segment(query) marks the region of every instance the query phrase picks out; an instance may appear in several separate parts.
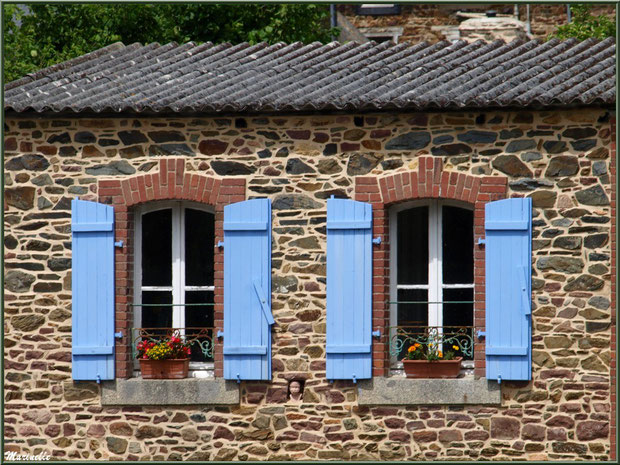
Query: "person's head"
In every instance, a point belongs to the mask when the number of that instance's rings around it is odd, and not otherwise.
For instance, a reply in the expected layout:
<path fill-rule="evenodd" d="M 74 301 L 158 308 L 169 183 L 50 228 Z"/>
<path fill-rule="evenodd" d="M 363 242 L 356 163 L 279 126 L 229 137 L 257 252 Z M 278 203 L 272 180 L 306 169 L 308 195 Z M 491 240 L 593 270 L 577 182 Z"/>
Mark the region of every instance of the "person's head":
<path fill-rule="evenodd" d="M 301 385 L 299 381 L 295 381 L 295 380 L 290 382 L 289 389 L 291 394 L 296 394 L 300 393 L 301 389 Z"/>

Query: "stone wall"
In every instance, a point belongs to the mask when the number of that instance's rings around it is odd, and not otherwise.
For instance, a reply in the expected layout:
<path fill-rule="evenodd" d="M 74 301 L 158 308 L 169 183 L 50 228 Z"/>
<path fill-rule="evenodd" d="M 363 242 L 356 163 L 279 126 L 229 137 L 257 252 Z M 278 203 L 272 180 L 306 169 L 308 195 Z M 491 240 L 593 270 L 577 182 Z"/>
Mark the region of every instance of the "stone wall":
<path fill-rule="evenodd" d="M 456 5 L 428 4 L 424 5 L 420 4 L 414 5 L 402 5 L 400 15 L 373 16 L 365 15 L 355 15 L 354 5 L 340 6 L 342 12 L 355 27 L 403 27 L 403 33 L 398 42 L 408 41 L 415 43 L 425 41 L 434 43 L 445 39 L 441 31 L 433 28 L 439 26 L 458 26 L 460 22 L 455 14 L 457 11 L 483 13 L 489 10 L 493 10 L 502 15 L 514 15 L 514 4 L 488 4 L 482 5 L 468 4 Z M 530 4 L 530 16 L 531 32 L 534 38 L 544 40 L 559 26 L 567 23 L 567 17 L 566 4 Z M 595 16 L 606 14 L 615 21 L 615 7 L 611 5 L 594 5 L 590 13 Z M 525 5 L 519 5 L 519 20 L 523 22 L 527 20 Z"/>
<path fill-rule="evenodd" d="M 233 460 L 341 459 L 380 460 L 456 459 L 603 460 L 611 458 L 609 424 L 615 410 L 610 397 L 611 368 L 616 356 L 609 348 L 615 316 L 611 287 L 613 171 L 615 118 L 603 109 L 538 112 L 454 113 L 146 119 L 8 119 L 5 123 L 5 450 L 35 454 L 46 452 L 58 459 Z M 441 161 L 443 172 L 481 178 L 504 178 L 509 196 L 531 196 L 534 204 L 533 268 L 533 382 L 502 382 L 502 406 L 359 406 L 356 385 L 342 380 L 329 384 L 325 378 L 325 205 L 329 195 L 355 197 L 356 177 L 379 178 L 417 171 L 430 157 Z M 106 182 L 159 174 L 163 166 L 180 167 L 184 175 L 173 177 L 179 187 L 194 175 L 211 178 L 245 180 L 245 198 L 267 196 L 273 199 L 273 382 L 241 382 L 239 406 L 102 406 L 98 384 L 71 381 L 71 318 L 70 199 L 76 197 L 105 201 Z M 305 378 L 304 400 L 300 405 L 286 402 L 287 380 Z M 385 241 L 374 253 L 389 254 L 389 241 L 385 231 L 375 231 Z"/>

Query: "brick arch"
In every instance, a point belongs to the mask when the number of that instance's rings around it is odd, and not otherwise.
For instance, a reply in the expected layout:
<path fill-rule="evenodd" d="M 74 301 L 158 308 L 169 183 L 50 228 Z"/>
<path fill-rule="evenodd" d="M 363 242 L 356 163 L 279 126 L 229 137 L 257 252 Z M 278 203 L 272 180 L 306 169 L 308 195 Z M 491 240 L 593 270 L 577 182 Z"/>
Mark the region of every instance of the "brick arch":
<path fill-rule="evenodd" d="M 115 293 L 116 299 L 115 322 L 116 331 L 122 331 L 124 337 L 116 342 L 116 378 L 129 378 L 133 372 L 129 334 L 133 324 L 133 256 L 134 210 L 136 206 L 153 201 L 166 200 L 184 200 L 202 203 L 215 207 L 215 244 L 223 238 L 223 210 L 225 205 L 245 200 L 246 179 L 242 178 L 217 178 L 197 173 L 185 173 L 185 159 L 181 158 L 159 160 L 159 172 L 98 181 L 98 194 L 99 202 L 115 206 L 115 241 L 124 241 L 124 247 L 115 249 Z M 215 247 L 214 260 L 214 328 L 223 329 L 223 251 Z M 215 376 L 223 376 L 223 362 L 221 348 L 215 343 L 214 359 L 215 365 Z"/>
<path fill-rule="evenodd" d="M 388 334 L 389 314 L 390 277 L 389 208 L 396 204 L 419 199 L 445 199 L 461 201 L 470 204 L 474 210 L 474 243 L 484 236 L 484 212 L 485 204 L 491 201 L 503 199 L 507 197 L 507 178 L 503 176 L 478 176 L 456 171 L 444 171 L 443 160 L 434 156 L 419 157 L 417 170 L 402 171 L 380 177 L 362 176 L 355 178 L 355 200 L 371 203 L 373 207 L 373 237 L 381 237 L 381 245 L 374 247 L 373 262 L 373 329 L 381 329 L 381 334 Z M 481 330 L 485 328 L 485 291 L 484 248 L 474 247 L 474 325 Z M 373 376 L 386 376 L 389 372 L 388 339 L 383 335 L 380 343 L 373 346 Z M 485 376 L 484 341 L 475 341 L 475 376 Z"/>

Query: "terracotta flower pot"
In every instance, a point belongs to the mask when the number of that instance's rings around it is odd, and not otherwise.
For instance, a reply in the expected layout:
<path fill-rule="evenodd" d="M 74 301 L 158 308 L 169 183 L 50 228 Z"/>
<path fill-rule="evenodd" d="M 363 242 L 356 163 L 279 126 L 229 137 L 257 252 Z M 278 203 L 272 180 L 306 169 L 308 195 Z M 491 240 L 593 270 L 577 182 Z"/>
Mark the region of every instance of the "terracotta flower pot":
<path fill-rule="evenodd" d="M 462 357 L 457 357 L 452 360 L 438 360 L 434 361 L 422 360 L 410 360 L 404 359 L 403 364 L 407 379 L 408 378 L 455 378 L 458 376 L 460 369 Z"/>
<path fill-rule="evenodd" d="M 143 379 L 179 379 L 186 378 L 188 374 L 189 364 L 189 359 L 178 359 L 158 360 L 140 359 L 141 374 Z"/>

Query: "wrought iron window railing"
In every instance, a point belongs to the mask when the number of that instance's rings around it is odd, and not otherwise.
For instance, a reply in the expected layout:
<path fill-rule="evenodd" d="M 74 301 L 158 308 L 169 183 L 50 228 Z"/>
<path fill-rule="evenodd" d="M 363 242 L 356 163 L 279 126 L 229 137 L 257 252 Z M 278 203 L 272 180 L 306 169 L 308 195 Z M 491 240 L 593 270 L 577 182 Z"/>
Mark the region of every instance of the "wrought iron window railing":
<path fill-rule="evenodd" d="M 169 338 L 176 332 L 182 340 L 190 343 L 192 354 L 202 354 L 203 358 L 197 361 L 212 361 L 215 342 L 214 333 L 215 335 L 215 328 L 199 327 L 187 327 L 183 328 L 131 328 L 131 336 L 132 357 L 135 359 L 137 355 L 137 344 L 141 341 L 149 341 L 157 343 Z M 195 360 L 196 356 L 191 358 Z"/>
<path fill-rule="evenodd" d="M 392 326 L 388 328 L 389 342 L 389 351 L 390 355 L 400 361 L 406 354 L 409 347 L 417 343 L 425 346 L 431 343 L 441 348 L 444 347 L 458 353 L 466 359 L 472 359 L 474 351 L 474 326 Z M 452 349 L 453 345 L 459 349 Z"/>

